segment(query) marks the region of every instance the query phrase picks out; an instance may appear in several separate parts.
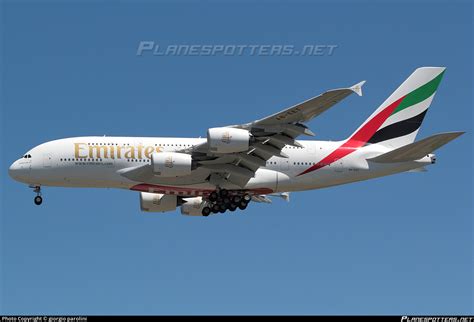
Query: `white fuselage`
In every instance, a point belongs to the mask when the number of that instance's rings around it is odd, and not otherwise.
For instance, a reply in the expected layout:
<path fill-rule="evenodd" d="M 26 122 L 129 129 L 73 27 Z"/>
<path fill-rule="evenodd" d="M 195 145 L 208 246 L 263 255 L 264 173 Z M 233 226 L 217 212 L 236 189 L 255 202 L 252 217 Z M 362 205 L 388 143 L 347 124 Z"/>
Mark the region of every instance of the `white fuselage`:
<path fill-rule="evenodd" d="M 61 139 L 52 141 L 36 146 L 25 154 L 32 157 L 24 157 L 14 162 L 10 168 L 10 175 L 16 180 L 36 186 L 87 187 L 120 188 L 140 191 L 193 196 L 202 195 L 216 189 L 215 185 L 208 182 L 209 170 L 198 168 L 188 176 L 172 178 L 162 178 L 155 176 L 145 183 L 128 179 L 120 173 L 125 170 L 151 163 L 151 154 L 158 152 L 170 152 L 192 147 L 205 141 L 205 139 L 189 138 L 116 137 L 102 137 L 92 136 Z M 359 148 L 338 160 L 302 175 L 301 173 L 320 161 L 340 146 L 342 142 L 300 140 L 301 148 L 287 146 L 282 149 L 289 158 L 273 157 L 267 161 L 266 166 L 257 170 L 255 176 L 249 180 L 244 189 L 259 194 L 317 189 L 347 183 L 383 176 L 418 168 L 431 163 L 431 158 L 427 156 L 417 161 L 398 163 L 374 163 L 366 160 L 389 151 L 386 147 L 374 144 Z M 230 184 L 220 188 L 233 189 L 243 189 Z"/>

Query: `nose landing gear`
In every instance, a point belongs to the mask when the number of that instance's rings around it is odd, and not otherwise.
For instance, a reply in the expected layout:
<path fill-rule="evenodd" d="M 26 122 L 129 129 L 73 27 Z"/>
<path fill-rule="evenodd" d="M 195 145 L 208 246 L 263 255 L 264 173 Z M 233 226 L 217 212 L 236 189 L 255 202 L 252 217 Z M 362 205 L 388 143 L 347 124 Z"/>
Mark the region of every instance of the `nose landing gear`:
<path fill-rule="evenodd" d="M 34 199 L 34 203 L 37 205 L 41 205 L 42 203 L 42 197 L 40 196 L 36 196 Z"/>
<path fill-rule="evenodd" d="M 39 186 L 29 186 L 34 189 L 33 191 L 37 194 L 35 198 L 34 199 L 34 203 L 37 205 L 41 205 L 43 200 L 41 196 L 41 187 Z"/>

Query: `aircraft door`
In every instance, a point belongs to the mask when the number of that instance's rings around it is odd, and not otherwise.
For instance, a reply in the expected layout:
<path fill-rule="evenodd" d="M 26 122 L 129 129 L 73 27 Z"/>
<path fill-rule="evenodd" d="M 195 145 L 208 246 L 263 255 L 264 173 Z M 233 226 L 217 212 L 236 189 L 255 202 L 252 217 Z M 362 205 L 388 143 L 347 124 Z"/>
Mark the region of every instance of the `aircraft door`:
<path fill-rule="evenodd" d="M 51 154 L 43 154 L 43 167 L 46 168 L 51 168 L 52 164 L 52 158 Z"/>
<path fill-rule="evenodd" d="M 279 167 L 281 171 L 285 171 L 289 170 L 289 162 L 288 158 L 280 158 L 279 163 L 280 167 Z"/>

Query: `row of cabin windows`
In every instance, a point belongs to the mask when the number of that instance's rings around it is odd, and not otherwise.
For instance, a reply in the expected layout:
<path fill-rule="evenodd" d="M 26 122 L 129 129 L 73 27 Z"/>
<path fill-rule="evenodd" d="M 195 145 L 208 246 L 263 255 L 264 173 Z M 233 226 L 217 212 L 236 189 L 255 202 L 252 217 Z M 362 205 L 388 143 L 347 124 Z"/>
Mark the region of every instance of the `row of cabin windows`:
<path fill-rule="evenodd" d="M 31 158 L 31 155 L 29 154 L 25 155 L 24 154 L 23 158 Z"/>
<path fill-rule="evenodd" d="M 103 160 L 101 158 L 97 159 L 91 158 L 80 158 L 82 159 L 74 158 L 61 158 L 60 160 L 61 162 L 72 161 L 79 161 L 86 162 L 86 161 L 90 162 L 94 161 L 98 162 Z"/>
<path fill-rule="evenodd" d="M 74 161 L 93 162 L 101 162 L 102 158 L 95 159 L 93 158 L 82 159 L 70 158 L 61 158 L 60 160 L 61 162 Z M 149 159 L 127 159 L 127 162 L 151 162 L 151 160 Z M 294 165 L 314 165 L 317 163 L 313 162 L 293 162 Z M 278 163 L 274 161 L 268 161 L 267 164 L 277 165 L 276 164 Z"/>
<path fill-rule="evenodd" d="M 303 149 L 306 147 L 300 147 L 290 146 L 286 146 L 283 148 L 290 149 Z M 320 145 L 319 149 L 321 150 L 322 148 Z"/>
<path fill-rule="evenodd" d="M 101 162 L 103 161 L 102 158 L 95 159 L 93 158 L 86 158 L 88 159 L 83 158 L 79 159 L 73 158 L 61 158 L 60 161 L 63 162 L 71 161 L 94 162 Z M 150 159 L 127 159 L 127 162 L 150 162 Z"/>
<path fill-rule="evenodd" d="M 294 165 L 314 165 L 317 163 L 313 162 L 293 162 Z M 273 161 L 268 161 L 267 164 L 271 164 L 275 165 L 278 163 Z"/>
<path fill-rule="evenodd" d="M 313 162 L 293 162 L 294 165 L 314 165 L 317 163 Z"/>
<path fill-rule="evenodd" d="M 154 144 L 154 146 L 167 146 L 186 147 L 193 146 L 190 144 Z M 93 146 L 114 146 L 114 145 L 116 146 L 120 145 L 117 143 L 88 143 L 88 145 Z M 120 144 L 121 147 L 122 146 L 130 146 L 130 143 L 125 143 L 127 144 Z"/>

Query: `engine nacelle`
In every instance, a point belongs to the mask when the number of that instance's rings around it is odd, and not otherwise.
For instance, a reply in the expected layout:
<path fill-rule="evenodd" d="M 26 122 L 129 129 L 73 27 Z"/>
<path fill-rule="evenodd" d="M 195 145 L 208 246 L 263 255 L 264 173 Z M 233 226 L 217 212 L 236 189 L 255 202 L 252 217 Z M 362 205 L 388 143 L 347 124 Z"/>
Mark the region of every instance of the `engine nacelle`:
<path fill-rule="evenodd" d="M 141 192 L 140 195 L 140 206 L 142 211 L 149 212 L 167 212 L 176 210 L 178 200 L 176 195 L 169 195 Z"/>
<path fill-rule="evenodd" d="M 231 128 L 221 127 L 223 128 L 212 128 L 208 129 L 207 136 L 208 145 L 211 152 L 220 153 L 230 153 L 247 151 L 249 147 L 250 135 L 249 131 L 243 129 Z"/>
<path fill-rule="evenodd" d="M 189 175 L 192 170 L 192 159 L 191 155 L 183 153 L 167 152 L 161 152 L 157 153 L 152 153 L 152 165 L 154 174 L 161 177 L 175 177 Z"/>
<path fill-rule="evenodd" d="M 182 215 L 195 216 L 202 216 L 202 210 L 206 204 L 207 203 L 203 202 L 202 197 L 195 197 L 193 198 L 183 198 L 183 202 L 184 200 L 186 202 L 181 205 L 181 213 Z"/>

